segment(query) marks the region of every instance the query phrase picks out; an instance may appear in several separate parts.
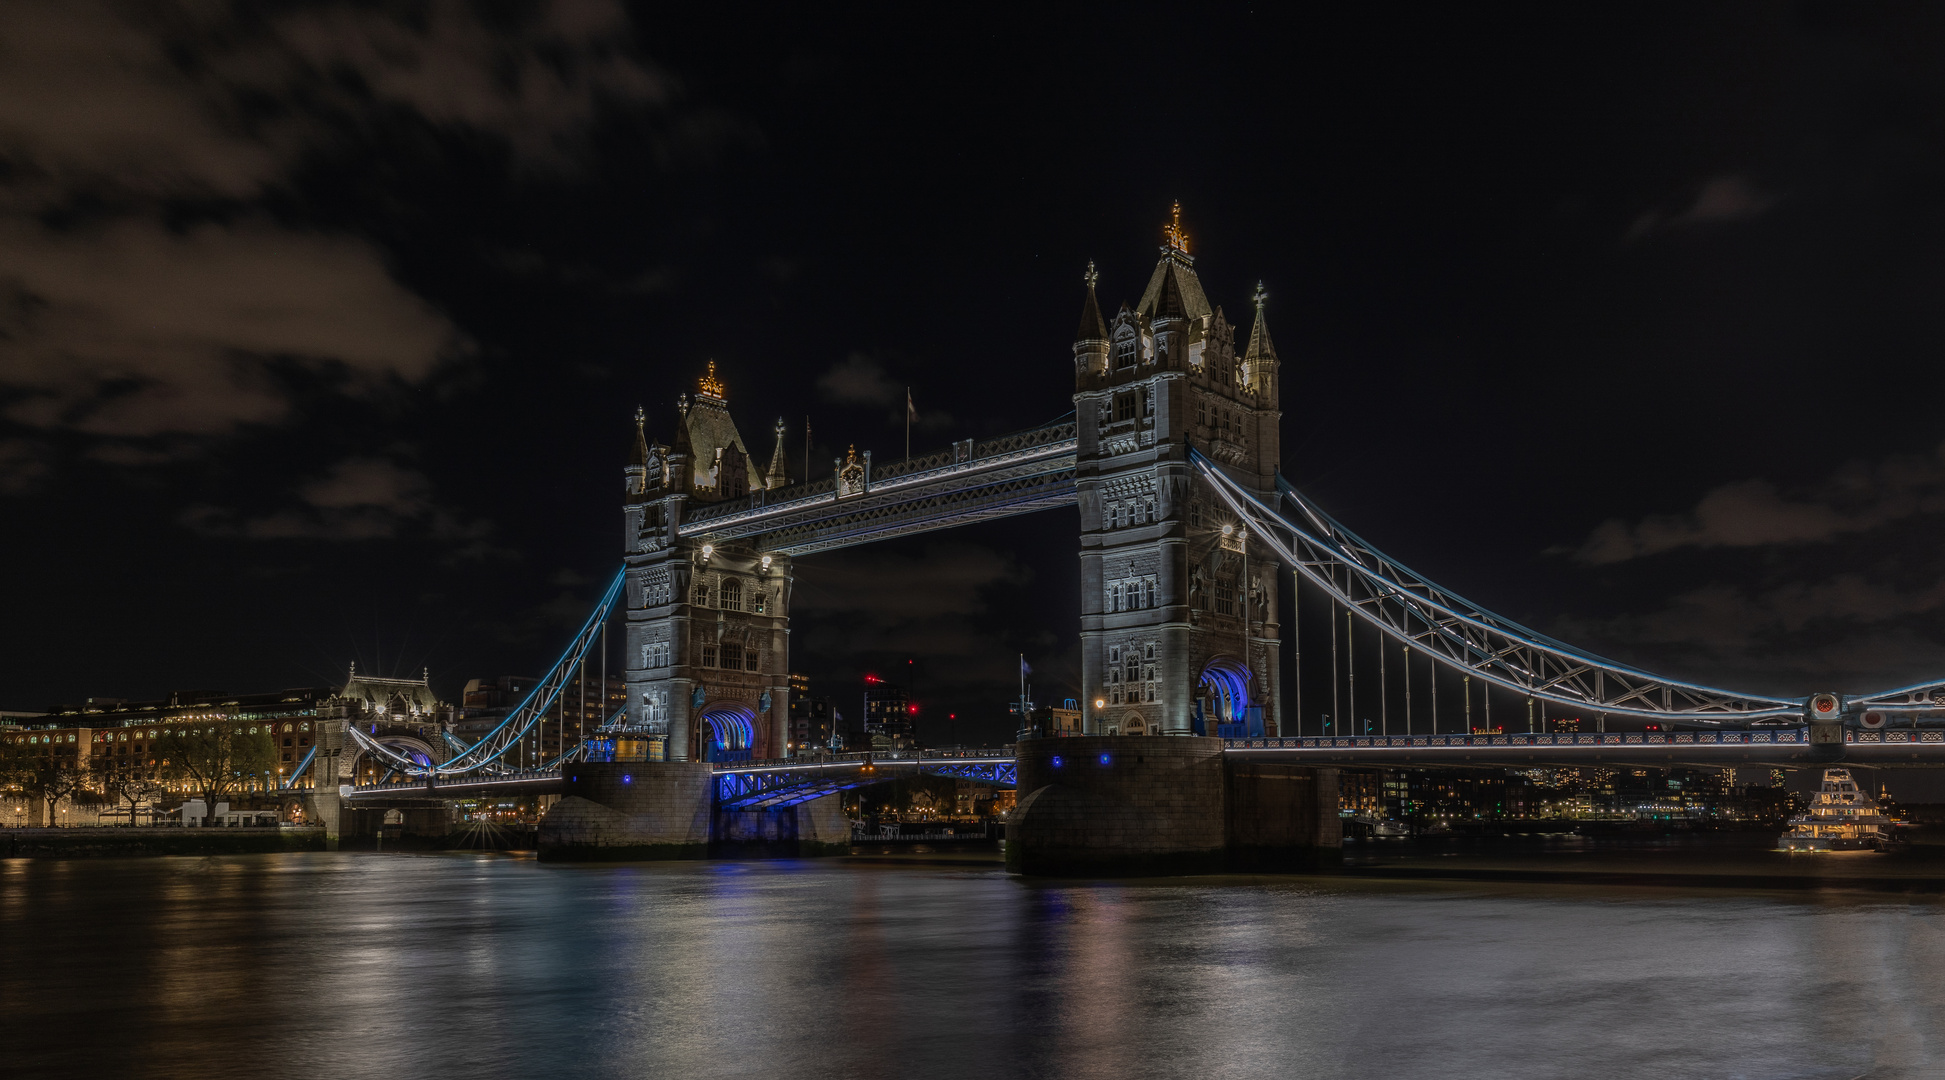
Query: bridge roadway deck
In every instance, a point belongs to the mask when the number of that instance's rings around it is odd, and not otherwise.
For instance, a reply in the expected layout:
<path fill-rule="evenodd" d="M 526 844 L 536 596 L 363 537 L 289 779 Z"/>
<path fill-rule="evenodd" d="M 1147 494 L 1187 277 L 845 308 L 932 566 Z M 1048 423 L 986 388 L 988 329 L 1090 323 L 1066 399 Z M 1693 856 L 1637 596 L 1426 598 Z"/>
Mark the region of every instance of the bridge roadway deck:
<path fill-rule="evenodd" d="M 1510 734 L 1258 738 L 1225 740 L 1224 753 L 1244 758 L 1366 768 L 1407 767 L 1512 768 L 1554 766 L 1723 767 L 1737 765 L 1812 767 L 1835 763 L 1813 753 L 1806 727 L 1757 730 L 1654 733 Z M 857 753 L 783 760 L 719 763 L 715 768 L 720 802 L 734 808 L 781 807 L 847 789 L 923 773 L 1012 785 L 1014 752 L 1009 749 Z M 356 801 L 435 797 L 459 798 L 493 794 L 554 794 L 560 791 L 561 775 L 550 770 L 484 777 L 362 786 L 348 790 L 345 797 Z M 1886 731 L 1848 731 L 1841 764 L 1860 767 L 1945 767 L 1945 729 Z"/>

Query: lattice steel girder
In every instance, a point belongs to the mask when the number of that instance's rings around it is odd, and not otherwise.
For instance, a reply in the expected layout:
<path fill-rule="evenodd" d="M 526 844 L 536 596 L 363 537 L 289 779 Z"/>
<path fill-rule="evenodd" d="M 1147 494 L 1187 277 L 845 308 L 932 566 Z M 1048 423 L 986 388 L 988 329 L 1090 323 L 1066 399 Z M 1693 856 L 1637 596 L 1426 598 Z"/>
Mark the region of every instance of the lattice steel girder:
<path fill-rule="evenodd" d="M 783 529 L 762 536 L 756 543 L 759 550 L 799 556 L 902 536 L 1071 505 L 1078 501 L 1071 462 L 1060 469 L 975 488 L 933 492 L 891 505 L 864 506 L 862 498 L 822 521 Z"/>
<path fill-rule="evenodd" d="M 1192 451 L 1192 461 L 1227 505 L 1265 543 L 1307 579 L 1388 636 L 1498 686 L 1574 709 L 1647 718 L 1679 717 L 1712 722 L 1802 715 L 1802 700 L 1743 694 L 1660 677 L 1606 660 L 1534 632 L 1439 587 L 1362 541 L 1278 478 L 1279 492 L 1298 510 L 1302 523 L 1271 509 L 1205 457 Z"/>
<path fill-rule="evenodd" d="M 919 493 L 975 487 L 1042 471 L 1063 461 L 1071 467 L 1077 448 L 1077 427 L 1073 421 L 1064 421 L 971 444 L 969 457 L 958 458 L 961 448 L 922 456 L 906 463 L 889 463 L 877 467 L 865 493 L 839 499 L 832 480 L 786 487 L 775 494 L 762 492 L 740 499 L 693 509 L 683 525 L 683 535 L 725 540 L 761 535 L 802 522 L 818 521 L 836 507 L 869 504 L 877 499 L 902 500 Z M 800 496 L 790 494 L 799 487 L 806 491 Z"/>
<path fill-rule="evenodd" d="M 1008 436 L 975 446 L 976 457 L 954 462 L 947 453 L 920 460 L 909 471 L 892 465 L 880 471 L 863 493 L 839 498 L 833 488 L 775 504 L 704 507 L 682 524 L 682 537 L 715 543 L 752 538 L 760 550 L 794 556 L 1071 504 L 1076 500 L 1074 477 L 1076 448 L 1075 424 L 1068 422 Z"/>

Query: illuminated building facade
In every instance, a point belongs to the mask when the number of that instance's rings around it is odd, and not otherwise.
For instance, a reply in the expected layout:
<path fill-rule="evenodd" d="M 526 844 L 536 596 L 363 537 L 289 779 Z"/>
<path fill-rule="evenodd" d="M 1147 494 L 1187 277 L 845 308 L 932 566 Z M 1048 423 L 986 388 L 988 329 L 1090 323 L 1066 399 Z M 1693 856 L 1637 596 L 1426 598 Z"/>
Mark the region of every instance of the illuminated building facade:
<path fill-rule="evenodd" d="M 717 760 L 782 757 L 787 739 L 788 657 L 787 616 L 792 578 L 790 558 L 743 543 L 703 543 L 682 539 L 682 526 L 713 505 L 785 485 L 782 421 L 776 427 L 776 446 L 767 471 L 750 455 L 729 412 L 724 384 L 716 377 L 713 361 L 694 398 L 680 396 L 670 445 L 648 439 L 645 415 L 638 411 L 634 451 L 624 472 L 625 644 L 626 691 L 631 725 L 649 732 L 651 760 Z"/>
<path fill-rule="evenodd" d="M 1279 362 L 1269 336 L 1259 288 L 1248 340 L 1238 352 L 1235 328 L 1208 299 L 1194 267 L 1178 209 L 1139 304 L 1103 318 L 1091 264 L 1075 352 L 1078 493 L 1081 523 L 1083 702 L 1086 730 L 1094 734 L 1276 734 L 1279 711 L 1277 562 L 1267 549 L 1259 549 L 1207 484 L 1194 480 L 1193 448 L 1267 503 L 1276 502 L 1280 411 Z"/>

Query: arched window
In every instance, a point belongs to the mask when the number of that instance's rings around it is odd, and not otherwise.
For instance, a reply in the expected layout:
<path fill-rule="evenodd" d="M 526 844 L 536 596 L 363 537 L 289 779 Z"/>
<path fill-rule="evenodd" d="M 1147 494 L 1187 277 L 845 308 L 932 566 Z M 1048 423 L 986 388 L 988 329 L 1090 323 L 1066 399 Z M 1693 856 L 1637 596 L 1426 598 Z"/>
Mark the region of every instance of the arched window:
<path fill-rule="evenodd" d="M 1137 344 L 1132 335 L 1124 337 L 1116 343 L 1115 352 L 1115 368 L 1120 369 L 1130 368 L 1135 365 L 1137 354 Z"/>
<path fill-rule="evenodd" d="M 1126 503 L 1116 504 L 1114 525 L 1117 529 L 1128 526 L 1128 508 Z"/>
<path fill-rule="evenodd" d="M 722 607 L 727 610 L 738 611 L 742 610 L 742 584 L 740 580 L 732 578 L 724 582 L 722 589 Z"/>

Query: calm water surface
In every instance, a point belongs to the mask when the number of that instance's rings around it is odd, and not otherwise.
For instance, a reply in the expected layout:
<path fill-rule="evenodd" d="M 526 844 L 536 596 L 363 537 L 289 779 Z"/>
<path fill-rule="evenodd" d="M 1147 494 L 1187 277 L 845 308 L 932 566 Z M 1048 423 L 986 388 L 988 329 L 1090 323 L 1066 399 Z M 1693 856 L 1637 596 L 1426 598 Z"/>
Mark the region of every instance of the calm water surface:
<path fill-rule="evenodd" d="M 1205 878 L 1139 883 L 1025 883 L 994 868 L 813 862 L 558 867 L 509 856 L 325 854 L 0 864 L 0 1068 L 5 1077 L 556 1077 L 1567 1077 L 1945 1077 L 1945 910 L 1931 900 L 1481 886 L 1427 888 L 1317 879 Z"/>

